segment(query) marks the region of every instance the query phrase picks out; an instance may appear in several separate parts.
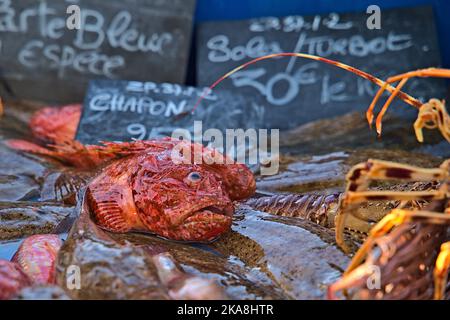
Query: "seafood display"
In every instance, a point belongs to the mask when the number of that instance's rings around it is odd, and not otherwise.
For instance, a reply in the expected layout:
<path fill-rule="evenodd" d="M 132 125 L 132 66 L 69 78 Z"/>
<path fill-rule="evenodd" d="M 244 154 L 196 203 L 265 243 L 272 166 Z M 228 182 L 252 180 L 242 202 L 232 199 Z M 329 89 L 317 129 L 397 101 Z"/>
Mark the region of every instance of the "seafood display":
<path fill-rule="evenodd" d="M 273 177 L 256 177 L 243 164 L 190 164 L 196 153 L 207 159 L 220 157 L 225 163 L 228 158 L 216 151 L 194 143 L 181 143 L 187 155 L 179 150 L 180 142 L 167 139 L 84 146 L 73 139 L 81 110 L 79 105 L 69 105 L 59 109 L 48 107 L 40 110 L 30 117 L 29 125 L 35 142 L 23 139 L 7 139 L 4 153 L 19 152 L 13 157 L 35 154 L 41 159 L 57 160 L 49 166 L 28 166 L 31 159 L 23 158 L 24 167 L 40 173 L 45 183 L 34 192 L 47 201 L 13 203 L 17 196 L 6 197 L 1 217 L 2 239 L 13 239 L 20 235 L 28 235 L 8 261 L 2 260 L 2 299 L 99 299 L 227 299 L 231 298 L 320 299 L 328 298 L 375 299 L 440 299 L 446 297 L 449 258 L 446 210 L 448 194 L 448 160 L 438 169 L 425 169 L 383 160 L 371 160 L 356 164 L 372 156 L 393 160 L 397 159 L 421 166 L 440 163 L 439 158 L 396 150 L 363 149 L 359 151 L 345 151 L 319 156 L 286 155 L 281 161 L 282 171 Z M 10 231 L 6 232 L 7 211 L 11 217 L 45 217 L 35 212 L 43 212 L 52 223 L 51 228 Z M 69 269 L 73 265 L 80 266 L 82 290 L 67 290 Z M 79 206 L 57 205 L 63 188 L 67 194 L 83 194 L 83 201 L 73 200 Z M 367 284 L 373 275 L 374 267 L 379 269 L 381 282 L 378 289 L 368 289 Z M 367 190 L 372 179 L 400 181 L 403 185 L 377 185 L 375 189 Z M 62 229 L 71 233 L 63 246 L 59 236 L 41 234 Z M 301 240 L 310 245 L 285 253 L 287 243 Z M 188 245 L 192 242 L 201 242 L 227 259 Z M 150 239 L 146 232 L 168 239 L 187 241 L 187 244 L 166 244 L 163 239 Z M 16 228 L 27 221 L 19 218 L 9 225 Z M 232 273 L 239 281 L 237 286 L 224 275 Z M 173 155 L 186 162 L 174 164 Z M 255 189 L 268 192 L 254 197 Z M 99 269 L 107 260 L 110 270 Z M 298 265 L 309 272 L 297 273 Z M 323 252 L 312 249 L 323 246 Z M 284 230 L 275 235 L 271 230 Z M 326 263 L 318 269 L 318 261 Z"/>
<path fill-rule="evenodd" d="M 202 90 L 162 82 L 162 93 L 155 82 L 127 82 L 123 79 L 105 80 L 127 83 L 131 99 L 116 93 L 114 86 L 108 99 L 96 96 L 98 104 L 89 105 L 90 91 L 84 104 L 46 105 L 54 101 L 28 101 L 12 94 L 0 103 L 0 300 L 56 299 L 155 300 L 266 300 L 310 299 L 351 300 L 450 299 L 450 117 L 443 97 L 425 99 L 405 86 L 410 79 L 418 77 L 414 90 L 424 78 L 450 78 L 450 68 L 426 68 L 390 76 L 385 80 L 368 72 L 365 65 L 355 66 L 308 53 L 282 52 L 280 48 L 252 48 L 244 48 L 247 60 Z M 300 87 L 320 82 L 315 74 L 323 65 L 361 81 L 355 84 L 360 98 L 368 94 L 368 105 L 333 114 L 325 105 L 349 102 L 351 97 L 341 95 L 345 82 L 330 84 L 328 74 L 321 85 L 323 102 L 307 113 L 322 108 L 333 115 L 287 125 L 284 129 L 269 128 L 276 138 L 265 141 L 255 157 L 257 164 L 238 160 L 242 149 L 248 158 L 257 148 L 250 134 L 262 134 L 263 128 L 235 128 L 234 135 L 212 128 L 199 139 L 194 125 L 193 139 L 166 133 L 182 129 L 190 135 L 193 128 L 176 121 L 188 121 L 197 109 L 199 119 L 210 110 L 201 103 L 216 101 L 213 91 L 226 78 L 238 87 L 251 87 L 289 116 L 276 96 L 275 83 L 282 81 L 289 85 L 287 93 L 297 95 Z M 142 118 L 160 116 L 173 122 L 161 129 L 158 124 L 151 128 L 134 121 L 126 126 L 129 132 L 140 136 L 102 142 L 94 131 L 94 144 L 80 136 L 88 108 L 93 106 L 100 120 L 107 109 L 120 118 L 126 110 Z M 243 70 L 250 66 L 271 59 L 273 63 L 287 57 L 289 70 L 297 59 L 309 62 L 297 74 L 279 73 L 265 85 L 259 83 L 268 69 Z M 261 120 L 271 116 L 259 98 L 241 91 Z M 403 101 L 412 114 L 386 114 L 396 97 Z M 217 147 L 216 142 L 228 139 L 245 145 Z M 138 100 L 138 94 L 151 92 L 158 98 Z M 169 99 L 171 95 L 186 98 L 179 106 Z M 235 107 L 220 112 L 230 112 L 229 119 L 241 113 Z M 238 61 L 240 49 L 236 47 L 229 59 Z M 266 175 L 264 170 L 275 163 L 277 171 Z M 386 100 L 377 115 L 376 106 L 384 96 Z M 114 131 L 116 126 L 106 121 L 103 125 Z M 276 24 L 264 28 L 280 28 Z"/>

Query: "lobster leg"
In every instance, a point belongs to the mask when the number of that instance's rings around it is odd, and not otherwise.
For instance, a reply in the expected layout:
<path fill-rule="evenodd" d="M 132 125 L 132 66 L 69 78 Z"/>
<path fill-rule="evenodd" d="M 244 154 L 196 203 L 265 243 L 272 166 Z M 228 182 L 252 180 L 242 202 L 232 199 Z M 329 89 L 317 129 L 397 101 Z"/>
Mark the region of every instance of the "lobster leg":
<path fill-rule="evenodd" d="M 447 242 L 443 244 L 442 243 L 440 252 L 437 258 L 434 273 L 435 288 L 434 293 L 434 299 L 439 300 L 443 299 L 447 283 L 448 274 L 450 266 L 450 242 Z"/>
<path fill-rule="evenodd" d="M 367 120 L 371 126 L 374 117 L 373 110 L 375 106 L 382 94 L 387 88 L 391 84 L 400 81 L 399 83 L 389 98 L 384 105 L 376 119 L 376 128 L 379 135 L 381 134 L 382 123 L 382 119 L 387 109 L 392 102 L 395 97 L 397 96 L 401 89 L 410 78 L 417 77 L 429 77 L 450 78 L 450 69 L 430 68 L 422 69 L 405 73 L 394 76 L 388 78 L 384 84 L 378 91 L 366 113 Z"/>
<path fill-rule="evenodd" d="M 386 215 L 378 224 L 373 227 L 369 234 L 368 238 L 355 255 L 344 275 L 346 275 L 355 269 L 364 259 L 376 239 L 382 237 L 395 227 L 403 223 L 420 220 L 424 220 L 428 223 L 441 224 L 450 223 L 450 215 L 436 212 L 426 211 L 414 211 L 399 209 L 393 209 L 390 214 Z"/>
<path fill-rule="evenodd" d="M 438 128 L 445 139 L 450 143 L 450 115 L 447 113 L 444 102 L 440 101 L 436 99 L 430 99 L 430 101 L 422 105 L 419 111 L 418 116 L 414 124 L 414 128 L 417 139 L 419 142 L 423 142 L 422 128 L 433 129 Z"/>
<path fill-rule="evenodd" d="M 364 282 L 367 276 L 370 276 L 371 273 L 369 269 L 362 266 L 357 268 L 351 273 L 347 276 L 340 279 L 336 282 L 329 286 L 327 292 L 327 299 L 332 300 L 336 300 L 336 295 L 335 293 L 346 288 L 360 284 Z"/>
<path fill-rule="evenodd" d="M 366 163 L 361 163 L 353 167 L 346 176 L 347 184 L 347 188 L 339 204 L 339 211 L 336 218 L 336 242 L 346 253 L 348 250 L 343 235 L 346 220 L 349 215 L 358 216 L 357 211 L 360 203 L 368 201 L 393 200 L 399 200 L 408 201 L 420 199 L 428 201 L 446 198 L 448 192 L 446 183 L 437 191 L 400 192 L 390 191 L 366 191 L 369 185 L 371 180 L 395 180 L 418 181 L 429 181 L 438 180 L 442 181 L 448 179 L 450 161 L 445 161 L 438 169 L 429 169 L 406 165 L 388 161 L 370 159 Z"/>
<path fill-rule="evenodd" d="M 415 211 L 399 209 L 394 209 L 391 213 L 384 217 L 370 232 L 369 237 L 353 258 L 348 268 L 344 273 L 342 278 L 333 284 L 328 289 L 328 297 L 331 299 L 335 298 L 335 293 L 340 290 L 344 290 L 349 287 L 360 284 L 365 281 L 367 277 L 371 275 L 372 270 L 361 264 L 366 258 L 368 253 L 372 248 L 377 239 L 382 237 L 391 231 L 395 227 L 401 224 L 421 220 L 427 221 L 427 223 L 446 224 L 450 224 L 450 215 L 436 212 L 426 211 Z M 441 246 L 441 252 L 438 257 L 434 274 L 435 280 L 435 298 L 441 298 L 445 289 L 448 271 L 450 264 L 450 241 Z"/>

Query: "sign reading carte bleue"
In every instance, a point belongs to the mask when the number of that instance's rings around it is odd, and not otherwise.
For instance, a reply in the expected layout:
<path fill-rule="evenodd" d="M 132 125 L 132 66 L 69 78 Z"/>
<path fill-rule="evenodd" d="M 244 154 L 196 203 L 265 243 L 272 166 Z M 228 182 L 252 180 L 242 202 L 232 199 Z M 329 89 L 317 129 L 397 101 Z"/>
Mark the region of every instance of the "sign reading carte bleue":
<path fill-rule="evenodd" d="M 365 13 L 329 14 L 306 17 L 300 16 L 290 16 L 282 18 L 270 17 L 241 21 L 207 22 L 198 26 L 197 47 L 197 84 L 201 86 L 209 86 L 220 77 L 241 64 L 264 55 L 283 52 L 301 52 L 339 61 L 363 70 L 383 79 L 393 75 L 421 68 L 432 67 L 439 67 L 441 63 L 432 9 L 428 7 L 416 7 L 381 11 L 381 29 L 368 29 L 366 22 L 370 15 Z M 378 89 L 374 84 L 349 72 L 321 62 L 293 57 L 289 58 L 283 57 L 258 62 L 236 73 L 220 83 L 219 87 L 262 98 L 266 107 L 265 120 L 267 127 L 287 129 L 318 119 L 340 115 L 356 110 L 365 110 Z M 411 79 L 404 90 L 414 96 L 423 100 L 433 97 L 444 98 L 446 90 L 442 79 Z M 394 107 L 389 112 L 400 112 L 410 117 L 417 112 L 414 108 Z"/>
<path fill-rule="evenodd" d="M 94 80 L 90 82 L 84 104 L 83 111 L 77 133 L 76 139 L 85 144 L 97 144 L 101 141 L 129 141 L 133 139 L 144 140 L 164 136 L 171 136 L 175 129 L 181 128 L 186 129 L 193 135 L 195 120 L 202 120 L 202 130 L 214 128 L 221 130 L 240 128 L 261 128 L 264 115 L 264 108 L 254 100 L 250 101 L 243 96 L 234 94 L 226 90 L 215 90 L 207 94 L 193 113 L 191 112 L 199 97 L 205 93 L 205 88 L 199 88 L 183 86 L 177 84 L 113 80 Z"/>
<path fill-rule="evenodd" d="M 148 80 L 160 82 L 184 82 L 185 80 L 192 28 L 192 23 L 195 0 L 123 0 L 119 1 L 89 0 L 70 1 L 0 0 L 0 71 L 3 86 L 0 90 L 0 94 L 4 97 L 8 94 L 20 98 L 55 103 L 82 102 L 89 79 L 105 78 L 114 79 Z M 67 27 L 70 16 L 67 12 L 69 6 L 76 4 L 80 10 L 78 29 Z"/>

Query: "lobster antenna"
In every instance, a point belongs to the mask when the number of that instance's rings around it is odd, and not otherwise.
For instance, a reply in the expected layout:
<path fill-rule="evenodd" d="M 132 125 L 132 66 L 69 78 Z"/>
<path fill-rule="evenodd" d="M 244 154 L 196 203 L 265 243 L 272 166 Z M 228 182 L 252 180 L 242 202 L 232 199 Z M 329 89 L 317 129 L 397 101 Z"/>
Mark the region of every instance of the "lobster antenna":
<path fill-rule="evenodd" d="M 192 114 L 209 92 L 213 89 L 221 82 L 235 73 L 247 67 L 260 61 L 280 57 L 297 57 L 319 61 L 326 63 L 351 72 L 381 87 L 387 84 L 386 90 L 392 93 L 395 89 L 395 88 L 384 81 L 372 75 L 361 70 L 337 61 L 328 59 L 313 55 L 301 53 L 285 52 L 272 54 L 259 57 L 245 63 L 235 68 L 224 75 L 214 82 L 212 85 L 205 89 L 195 104 L 191 112 Z M 401 91 L 400 91 L 397 96 L 408 104 L 417 108 L 420 108 L 421 102 L 415 98 Z"/>

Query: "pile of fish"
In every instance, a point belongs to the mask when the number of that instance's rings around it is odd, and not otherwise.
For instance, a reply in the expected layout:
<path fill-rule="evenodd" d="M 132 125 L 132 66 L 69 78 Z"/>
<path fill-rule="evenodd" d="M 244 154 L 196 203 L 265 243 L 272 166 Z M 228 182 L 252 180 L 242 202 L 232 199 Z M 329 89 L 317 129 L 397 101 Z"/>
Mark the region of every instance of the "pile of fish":
<path fill-rule="evenodd" d="M 398 150 L 399 141 L 387 139 L 369 148 L 360 140 L 348 143 L 356 147 L 350 151 L 333 142 L 351 134 L 330 129 L 330 135 L 319 139 L 330 141 L 330 148 L 325 152 L 324 143 L 317 143 L 317 128 L 331 126 L 327 119 L 298 128 L 282 136 L 281 170 L 277 175 L 267 177 L 255 175 L 243 164 L 226 165 L 204 160 L 203 164 L 193 164 L 191 157 L 200 154 L 203 159 L 221 159 L 223 164 L 228 159 L 216 151 L 199 145 L 186 143 L 180 147 L 179 141 L 165 139 L 85 146 L 73 140 L 81 106 L 74 105 L 57 109 L 18 104 L 6 110 L 0 126 L 0 154 L 6 161 L 0 162 L 0 299 L 326 299 L 332 286 L 342 278 L 354 255 L 369 233 L 372 226 L 399 204 L 395 200 L 363 205 L 359 216 L 349 216 L 343 237 L 349 251 L 342 250 L 335 241 L 336 217 L 346 184 L 345 175 L 353 166 L 370 158 L 380 158 L 426 167 L 439 167 L 442 157 L 422 154 L 418 148 L 414 152 Z M 412 183 L 388 185 L 380 183 L 374 189 L 411 190 Z M 311 153 L 306 155 L 302 148 L 309 143 Z M 395 130 L 409 125 L 396 121 Z M 301 132 L 303 147 L 294 139 Z M 355 117 L 350 113 L 341 119 Z M 174 156 L 181 161 L 174 165 Z M 357 126 L 347 126 L 356 132 Z"/>

